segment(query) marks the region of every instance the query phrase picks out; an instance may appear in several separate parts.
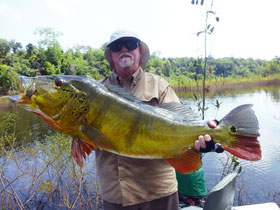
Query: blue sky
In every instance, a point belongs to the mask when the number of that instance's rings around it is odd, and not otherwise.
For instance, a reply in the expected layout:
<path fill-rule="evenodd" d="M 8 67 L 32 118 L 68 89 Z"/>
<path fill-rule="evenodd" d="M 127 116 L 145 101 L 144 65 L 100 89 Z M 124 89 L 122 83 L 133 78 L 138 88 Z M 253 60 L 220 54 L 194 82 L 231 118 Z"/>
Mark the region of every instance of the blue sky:
<path fill-rule="evenodd" d="M 191 5 L 191 0 L 0 0 L 0 37 L 9 40 L 13 39 L 25 45 L 29 43 L 37 44 L 39 37 L 33 34 L 37 28 L 50 27 L 63 34 L 58 40 L 64 49 L 71 48 L 77 45 L 88 45 L 94 48 L 98 48 L 109 39 L 111 32 L 120 28 L 126 28 L 135 31 L 148 45 L 151 52 L 157 51 L 161 57 L 194 57 L 203 56 L 203 36 L 196 37 L 196 33 L 204 28 L 204 11 L 203 7 Z M 213 9 L 220 18 L 220 22 L 216 24 L 214 33 L 210 37 L 208 41 L 208 53 L 216 58 L 232 56 L 234 57 L 272 59 L 276 56 L 280 56 L 280 29 L 279 25 L 280 17 L 280 0 L 214 0 Z M 210 19 L 210 23 L 216 23 Z"/>

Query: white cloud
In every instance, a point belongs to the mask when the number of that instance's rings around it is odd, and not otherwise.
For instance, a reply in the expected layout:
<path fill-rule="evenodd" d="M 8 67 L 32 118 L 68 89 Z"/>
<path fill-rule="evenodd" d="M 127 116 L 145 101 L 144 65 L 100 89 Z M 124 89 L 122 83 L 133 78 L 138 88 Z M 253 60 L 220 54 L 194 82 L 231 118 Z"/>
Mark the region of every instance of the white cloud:
<path fill-rule="evenodd" d="M 57 13 L 61 14 L 65 16 L 71 15 L 73 7 L 78 3 L 78 0 L 45 0 L 46 5 L 53 11 Z"/>
<path fill-rule="evenodd" d="M 5 5 L 1 5 L 0 3 L 0 18 L 1 16 L 1 15 L 6 16 L 12 17 L 11 18 L 12 20 L 18 23 L 22 22 L 23 18 L 22 17 L 19 13 L 18 11 L 14 10 L 9 7 Z"/>

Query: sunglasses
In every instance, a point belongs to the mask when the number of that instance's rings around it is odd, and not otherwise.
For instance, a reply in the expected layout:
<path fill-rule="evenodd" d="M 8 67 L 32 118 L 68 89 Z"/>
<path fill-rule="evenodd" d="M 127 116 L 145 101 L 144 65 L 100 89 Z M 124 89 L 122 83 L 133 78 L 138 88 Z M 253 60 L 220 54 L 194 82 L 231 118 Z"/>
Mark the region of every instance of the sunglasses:
<path fill-rule="evenodd" d="M 140 41 L 136 39 L 121 39 L 119 40 L 118 40 L 114 42 L 109 45 L 111 51 L 114 52 L 118 52 L 122 50 L 122 49 L 124 45 L 126 49 L 132 51 L 130 50 L 134 50 L 140 45 Z"/>

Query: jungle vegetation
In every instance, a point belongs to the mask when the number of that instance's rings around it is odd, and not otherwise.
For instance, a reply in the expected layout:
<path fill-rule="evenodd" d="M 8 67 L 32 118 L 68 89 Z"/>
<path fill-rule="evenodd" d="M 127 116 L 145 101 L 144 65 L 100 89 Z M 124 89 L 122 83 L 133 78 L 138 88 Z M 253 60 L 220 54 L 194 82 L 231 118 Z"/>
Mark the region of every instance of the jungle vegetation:
<path fill-rule="evenodd" d="M 13 40 L 0 39 L 0 86 L 3 92 L 16 89 L 17 77 L 19 75 L 31 76 L 60 74 L 69 75 L 89 75 L 96 79 L 100 79 L 105 76 L 109 75 L 111 71 L 109 65 L 104 56 L 105 43 L 98 49 L 94 49 L 89 46 L 75 46 L 69 49 L 63 49 L 57 39 L 62 34 L 50 28 L 43 28 L 36 31 L 41 38 L 36 45 L 31 43 L 24 46 L 20 43 Z M 208 64 L 207 69 L 207 81 L 210 82 L 228 81 L 261 80 L 269 78 L 276 78 L 280 73 L 280 57 L 276 56 L 273 60 L 266 60 L 247 58 L 240 58 L 228 57 L 216 59 L 208 55 L 207 60 Z M 144 70 L 165 77 L 174 87 L 197 86 L 202 80 L 203 76 L 204 58 L 183 57 L 177 58 L 160 58 L 157 52 L 153 52 Z"/>

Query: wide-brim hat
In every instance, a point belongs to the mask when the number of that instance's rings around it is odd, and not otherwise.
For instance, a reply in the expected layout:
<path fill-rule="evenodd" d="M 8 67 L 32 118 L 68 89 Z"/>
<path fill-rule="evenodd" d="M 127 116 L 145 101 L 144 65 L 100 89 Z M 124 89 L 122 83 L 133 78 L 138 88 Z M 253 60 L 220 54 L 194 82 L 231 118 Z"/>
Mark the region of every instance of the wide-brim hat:
<path fill-rule="evenodd" d="M 112 70 L 114 68 L 112 60 L 111 51 L 109 47 L 110 44 L 116 41 L 121 38 L 135 38 L 139 40 L 140 40 L 141 52 L 141 56 L 139 65 L 143 68 L 144 68 L 150 56 L 149 48 L 148 48 L 147 44 L 140 39 L 137 34 L 131 31 L 122 29 L 123 30 L 118 30 L 112 33 L 110 40 L 107 44 L 106 47 L 104 54 L 106 59 L 109 63 Z"/>

